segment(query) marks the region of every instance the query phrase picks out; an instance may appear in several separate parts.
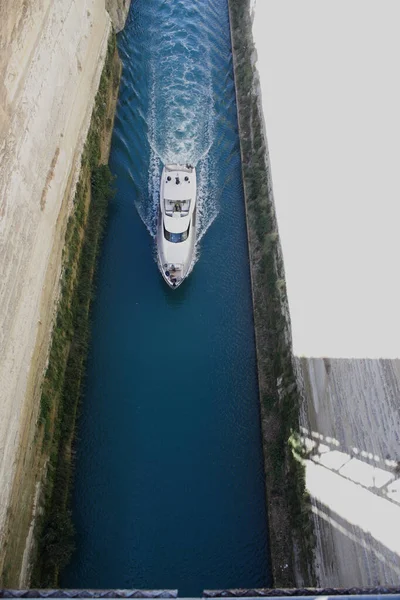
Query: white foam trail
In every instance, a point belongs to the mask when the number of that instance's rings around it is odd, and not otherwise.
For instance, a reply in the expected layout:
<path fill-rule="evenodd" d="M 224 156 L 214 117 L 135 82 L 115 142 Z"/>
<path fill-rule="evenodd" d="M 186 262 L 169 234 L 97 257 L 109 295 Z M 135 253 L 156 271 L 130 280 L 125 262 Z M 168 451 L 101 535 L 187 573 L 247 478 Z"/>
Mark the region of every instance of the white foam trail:
<path fill-rule="evenodd" d="M 194 164 L 197 165 L 197 163 L 205 159 L 205 158 L 208 154 L 213 144 L 213 141 L 211 141 L 203 153 Z"/>
<path fill-rule="evenodd" d="M 197 201 L 197 242 L 194 260 L 191 269 L 197 260 L 199 253 L 198 244 L 218 214 L 218 204 L 215 191 L 218 187 L 213 169 L 208 155 L 214 139 L 215 122 L 210 41 L 206 28 L 197 29 L 204 35 L 194 37 L 189 28 L 187 34 L 182 28 L 179 42 L 182 49 L 175 54 L 161 55 L 160 52 L 165 52 L 165 44 L 175 44 L 174 33 L 169 34 L 167 30 L 161 32 L 162 44 L 157 39 L 157 45 L 149 49 L 151 86 L 148 114 L 148 140 L 150 147 L 150 154 L 147 184 L 147 198 L 141 197 L 137 206 L 138 211 L 150 234 L 156 237 L 160 180 L 163 164 L 174 163 L 184 164 L 188 162 L 196 166 L 198 190 Z M 201 62 L 197 59 L 200 47 Z"/>
<path fill-rule="evenodd" d="M 155 62 L 151 60 L 151 83 L 149 121 L 149 131 L 150 155 L 148 180 L 149 226 L 149 230 L 154 238 L 156 235 L 159 194 L 159 187 L 162 168 L 160 158 L 155 145 L 155 138 L 157 122 L 156 113 L 156 85 Z"/>
<path fill-rule="evenodd" d="M 156 236 L 157 228 L 157 221 L 159 197 L 159 192 L 160 180 L 162 169 L 162 165 L 158 155 L 151 149 L 150 157 L 148 190 L 149 192 L 148 203 L 149 207 L 148 216 L 148 227 L 151 234 L 154 238 Z"/>
<path fill-rule="evenodd" d="M 216 187 L 213 183 L 215 179 L 215 175 L 210 158 L 208 156 L 198 165 L 197 178 L 197 237 L 199 242 L 217 216 L 219 207 L 216 196 Z"/>
<path fill-rule="evenodd" d="M 149 110 L 148 114 L 150 151 L 149 164 L 149 170 L 147 180 L 147 196 L 141 195 L 135 203 L 138 212 L 142 220 L 152 237 L 156 237 L 157 220 L 159 193 L 159 185 L 162 167 L 160 158 L 155 147 L 154 135 L 156 124 L 155 86 L 154 67 L 154 63 L 150 67 L 152 72 Z"/>

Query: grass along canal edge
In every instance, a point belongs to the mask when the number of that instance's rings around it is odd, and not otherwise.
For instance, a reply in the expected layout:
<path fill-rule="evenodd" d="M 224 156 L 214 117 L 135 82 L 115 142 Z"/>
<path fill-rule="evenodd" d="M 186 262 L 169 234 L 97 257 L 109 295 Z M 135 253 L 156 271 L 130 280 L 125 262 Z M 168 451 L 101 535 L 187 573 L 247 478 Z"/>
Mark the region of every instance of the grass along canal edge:
<path fill-rule="evenodd" d="M 90 127 L 82 156 L 80 175 L 76 190 L 73 209 L 68 222 L 65 240 L 59 302 L 54 323 L 49 361 L 43 385 L 37 436 L 40 441 L 44 473 L 39 511 L 35 521 L 33 539 L 31 587 L 57 587 L 59 573 L 69 560 L 74 547 L 74 530 L 71 517 L 70 502 L 73 473 L 73 448 L 76 422 L 89 342 L 90 310 L 95 272 L 107 213 L 108 200 L 112 195 L 112 177 L 107 164 L 109 153 L 121 71 L 121 65 L 116 46 L 115 34 L 111 33 L 107 53 L 91 119 Z"/>
<path fill-rule="evenodd" d="M 228 0 L 238 116 L 251 275 L 262 427 L 272 574 L 274 587 L 315 586 L 313 561 L 315 541 L 311 517 L 311 505 L 305 485 L 305 470 L 301 460 L 304 451 L 300 440 L 299 427 L 300 393 L 297 383 L 292 347 L 291 330 L 283 260 L 273 196 L 272 180 L 267 141 L 261 103 L 259 77 L 255 66 L 256 54 L 252 33 L 251 0 Z"/>

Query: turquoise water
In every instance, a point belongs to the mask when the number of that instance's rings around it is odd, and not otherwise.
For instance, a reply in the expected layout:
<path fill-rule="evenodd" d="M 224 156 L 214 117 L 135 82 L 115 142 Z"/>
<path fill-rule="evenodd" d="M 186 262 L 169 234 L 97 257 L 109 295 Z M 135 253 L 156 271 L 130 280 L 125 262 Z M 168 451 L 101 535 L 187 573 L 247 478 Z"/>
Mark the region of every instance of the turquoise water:
<path fill-rule="evenodd" d="M 73 513 L 77 529 L 77 551 L 61 579 L 62 587 L 125 588 L 178 588 L 180 596 L 200 595 L 204 588 L 261 587 L 270 583 L 267 526 L 249 269 L 227 5 L 226 0 L 134 0 L 126 27 L 118 41 L 124 67 L 110 163 L 118 192 L 111 203 L 109 221 L 100 264 L 93 313 L 92 342 L 78 437 Z M 176 290 L 168 289 L 156 266 L 154 239 L 158 184 L 163 162 L 175 160 L 197 164 L 200 222 L 197 261 L 188 279 Z"/>

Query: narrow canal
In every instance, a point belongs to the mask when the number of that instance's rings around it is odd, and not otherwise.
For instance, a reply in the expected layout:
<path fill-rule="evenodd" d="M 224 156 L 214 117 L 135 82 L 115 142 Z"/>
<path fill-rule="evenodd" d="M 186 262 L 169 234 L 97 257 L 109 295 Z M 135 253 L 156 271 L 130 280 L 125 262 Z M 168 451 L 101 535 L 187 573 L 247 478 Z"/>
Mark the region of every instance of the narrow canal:
<path fill-rule="evenodd" d="M 92 341 L 78 437 L 73 511 L 77 530 L 77 551 L 61 579 L 62 587 L 123 588 L 178 588 L 180 596 L 200 595 L 204 588 L 261 587 L 269 584 L 268 540 L 249 269 L 227 0 L 133 0 L 127 25 L 118 42 L 124 67 L 110 163 L 118 193 L 111 202 L 109 220 L 99 270 L 93 313 Z M 200 238 L 196 263 L 188 280 L 177 290 L 168 289 L 156 267 L 154 240 L 158 185 L 163 163 L 173 161 L 196 163 L 199 186 Z"/>

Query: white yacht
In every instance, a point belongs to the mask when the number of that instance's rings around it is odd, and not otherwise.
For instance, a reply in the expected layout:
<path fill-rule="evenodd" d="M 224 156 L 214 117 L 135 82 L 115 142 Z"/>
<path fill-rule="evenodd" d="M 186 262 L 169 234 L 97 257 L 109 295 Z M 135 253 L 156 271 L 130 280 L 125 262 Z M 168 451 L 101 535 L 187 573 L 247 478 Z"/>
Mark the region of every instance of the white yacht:
<path fill-rule="evenodd" d="M 161 272 L 168 285 L 175 288 L 179 286 L 188 274 L 193 258 L 196 235 L 196 175 L 195 168 L 190 165 L 171 164 L 164 166 L 161 178 L 160 191 L 160 199 L 157 234 L 157 244 L 158 260 Z"/>

